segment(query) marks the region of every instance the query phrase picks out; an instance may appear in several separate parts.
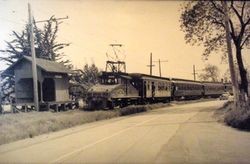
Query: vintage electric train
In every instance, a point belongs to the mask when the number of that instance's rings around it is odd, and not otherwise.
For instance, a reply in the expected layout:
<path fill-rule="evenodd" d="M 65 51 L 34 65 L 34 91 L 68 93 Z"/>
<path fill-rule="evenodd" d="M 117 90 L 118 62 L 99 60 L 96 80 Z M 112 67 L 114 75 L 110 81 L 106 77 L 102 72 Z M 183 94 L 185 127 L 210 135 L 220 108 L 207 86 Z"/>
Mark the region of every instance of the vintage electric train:
<path fill-rule="evenodd" d="M 173 79 L 162 77 L 154 76 L 138 73 L 125 73 L 103 72 L 100 76 L 100 83 L 92 87 L 88 90 L 87 97 L 87 104 L 89 109 L 102 109 L 107 108 L 111 109 L 117 106 L 122 107 L 132 104 L 141 104 L 163 102 L 168 102 L 173 100 L 192 99 L 198 99 L 204 97 L 218 97 L 226 91 L 232 93 L 232 85 L 218 82 L 202 82 L 182 79 L 172 78 Z"/>

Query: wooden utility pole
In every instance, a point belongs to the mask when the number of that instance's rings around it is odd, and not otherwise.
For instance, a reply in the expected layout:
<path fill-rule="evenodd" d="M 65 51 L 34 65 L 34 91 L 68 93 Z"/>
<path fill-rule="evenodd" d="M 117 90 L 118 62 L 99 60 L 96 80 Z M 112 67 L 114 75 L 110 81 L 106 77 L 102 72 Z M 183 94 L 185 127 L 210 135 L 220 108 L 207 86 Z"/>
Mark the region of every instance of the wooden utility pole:
<path fill-rule="evenodd" d="M 169 62 L 167 60 L 163 61 L 161 61 L 160 59 L 157 61 L 152 61 L 154 62 L 158 62 L 159 66 L 159 76 L 161 77 L 162 76 L 161 71 L 161 62 Z"/>
<path fill-rule="evenodd" d="M 197 73 L 196 72 L 195 65 L 193 65 L 193 71 L 194 81 L 196 81 L 196 75 Z"/>
<path fill-rule="evenodd" d="M 2 81 L 1 72 L 0 74 L 0 115 L 3 111 L 2 110 Z"/>
<path fill-rule="evenodd" d="M 36 56 L 34 45 L 33 27 L 32 18 L 33 18 L 32 16 L 30 4 L 28 3 L 29 22 L 30 41 L 31 50 L 32 60 L 32 67 L 33 83 L 33 97 L 35 108 L 35 110 L 39 111 L 39 107 L 38 92 L 38 86 L 37 73 Z"/>
<path fill-rule="evenodd" d="M 29 21 L 29 25 L 30 41 L 31 50 L 32 62 L 32 68 L 33 84 L 33 99 L 35 107 L 35 110 L 39 111 L 40 110 L 39 107 L 38 90 L 38 86 L 37 69 L 36 58 L 36 54 L 34 46 L 33 22 L 33 17 L 32 15 L 30 3 L 28 3 L 28 7 Z M 56 18 L 53 20 L 59 20 L 68 19 L 68 16 L 61 18 Z M 42 21 L 37 21 L 36 23 L 46 22 L 49 20 L 44 20 Z"/>
<path fill-rule="evenodd" d="M 232 84 L 233 88 L 234 98 L 234 104 L 236 107 L 238 100 L 239 97 L 238 92 L 238 83 L 235 72 L 234 64 L 233 60 L 232 49 L 230 35 L 229 21 L 228 10 L 226 1 L 222 1 L 223 6 L 225 14 L 225 21 L 226 37 L 227 45 L 229 66 L 231 77 Z"/>
<path fill-rule="evenodd" d="M 150 64 L 146 66 L 150 67 L 150 75 L 152 75 L 152 67 L 156 65 L 154 65 L 152 64 L 153 60 L 152 62 L 152 53 L 150 53 Z"/>

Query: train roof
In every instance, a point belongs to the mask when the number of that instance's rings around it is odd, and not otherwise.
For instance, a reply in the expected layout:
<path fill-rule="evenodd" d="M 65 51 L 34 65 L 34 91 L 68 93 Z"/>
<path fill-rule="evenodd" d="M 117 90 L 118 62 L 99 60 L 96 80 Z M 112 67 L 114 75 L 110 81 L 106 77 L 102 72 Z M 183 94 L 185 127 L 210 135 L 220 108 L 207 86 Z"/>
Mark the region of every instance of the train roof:
<path fill-rule="evenodd" d="M 222 82 L 217 82 L 205 81 L 200 82 L 203 84 L 225 84 Z"/>
<path fill-rule="evenodd" d="M 171 78 L 172 81 L 180 81 L 189 82 L 200 83 L 200 81 L 189 80 L 187 79 L 175 78 Z"/>
<path fill-rule="evenodd" d="M 146 79 L 144 78 L 152 78 L 164 80 L 170 80 L 170 78 L 157 76 L 151 75 L 140 73 L 130 73 L 128 74 L 132 77 L 142 78 Z"/>
<path fill-rule="evenodd" d="M 182 84 L 187 85 L 185 84 L 197 85 L 201 85 L 199 86 L 203 85 L 201 83 L 196 81 L 197 82 L 193 81 L 182 81 L 178 80 L 174 81 L 172 79 L 172 83 L 177 84 Z"/>
<path fill-rule="evenodd" d="M 111 75 L 116 76 L 129 76 L 129 74 L 128 73 L 120 72 L 110 72 L 102 71 L 100 76 L 107 76 Z"/>
<path fill-rule="evenodd" d="M 132 79 L 132 78 L 128 73 L 120 72 L 106 72 L 104 71 L 100 73 L 102 74 L 98 76 L 101 77 L 105 77 L 103 78 L 108 77 L 109 77 L 113 76 L 117 78 L 118 77 L 120 77 L 126 79 Z"/>
<path fill-rule="evenodd" d="M 104 70 L 100 76 L 107 76 L 112 75 L 118 77 L 122 77 L 126 79 L 138 78 L 145 79 L 154 79 L 167 80 L 171 81 L 175 83 L 181 82 L 185 82 L 199 84 L 208 84 L 206 85 L 213 84 L 218 84 L 233 85 L 230 83 L 217 82 L 201 81 L 196 81 L 187 79 L 175 78 L 162 77 L 158 76 L 151 75 L 140 73 L 133 73 L 117 72 L 106 72 Z"/>

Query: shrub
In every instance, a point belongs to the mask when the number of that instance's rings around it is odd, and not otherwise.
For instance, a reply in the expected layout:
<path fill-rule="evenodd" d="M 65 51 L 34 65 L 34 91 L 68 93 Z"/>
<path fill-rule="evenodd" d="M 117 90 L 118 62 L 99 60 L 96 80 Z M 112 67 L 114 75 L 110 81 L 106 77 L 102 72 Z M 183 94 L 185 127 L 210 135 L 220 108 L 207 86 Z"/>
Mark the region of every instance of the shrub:
<path fill-rule="evenodd" d="M 132 105 L 134 106 L 130 106 L 123 108 L 120 109 L 119 112 L 121 116 L 132 114 L 136 113 L 145 112 L 146 111 L 146 107 L 143 105 L 136 106 Z"/>
<path fill-rule="evenodd" d="M 123 108 L 120 109 L 119 112 L 121 116 L 129 115 L 132 114 L 144 112 L 155 109 L 161 108 L 167 106 L 169 106 L 169 104 L 158 103 L 158 104 L 142 105 L 133 105 Z"/>
<path fill-rule="evenodd" d="M 233 127 L 236 128 L 244 130 L 250 130 L 250 104 L 248 104 L 240 102 L 240 104 L 239 102 L 236 109 L 233 104 L 230 105 L 230 109 L 225 115 L 224 122 L 228 125 Z"/>

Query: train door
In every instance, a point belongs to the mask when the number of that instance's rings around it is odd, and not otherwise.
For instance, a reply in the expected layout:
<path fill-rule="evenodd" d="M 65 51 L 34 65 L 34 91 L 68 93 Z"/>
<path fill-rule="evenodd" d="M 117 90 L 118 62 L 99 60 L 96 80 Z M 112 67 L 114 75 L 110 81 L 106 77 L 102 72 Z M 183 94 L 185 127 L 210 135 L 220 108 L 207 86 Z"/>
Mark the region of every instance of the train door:
<path fill-rule="evenodd" d="M 123 79 L 125 80 L 125 90 L 127 96 L 128 94 L 128 80 L 127 79 Z"/>
<path fill-rule="evenodd" d="M 143 81 L 143 98 L 146 98 L 147 96 L 147 82 L 145 81 Z"/>
<path fill-rule="evenodd" d="M 151 90 L 152 85 L 151 87 L 151 82 L 147 80 L 148 81 L 145 81 L 146 86 L 145 97 L 146 98 L 151 98 L 152 93 Z"/>
<path fill-rule="evenodd" d="M 152 93 L 151 95 L 153 99 L 155 96 L 155 83 L 153 82 L 151 82 L 151 86 L 152 90 L 151 89 Z"/>
<path fill-rule="evenodd" d="M 171 92 L 171 96 L 173 100 L 175 96 L 175 93 L 176 87 L 174 83 L 172 83 Z"/>

